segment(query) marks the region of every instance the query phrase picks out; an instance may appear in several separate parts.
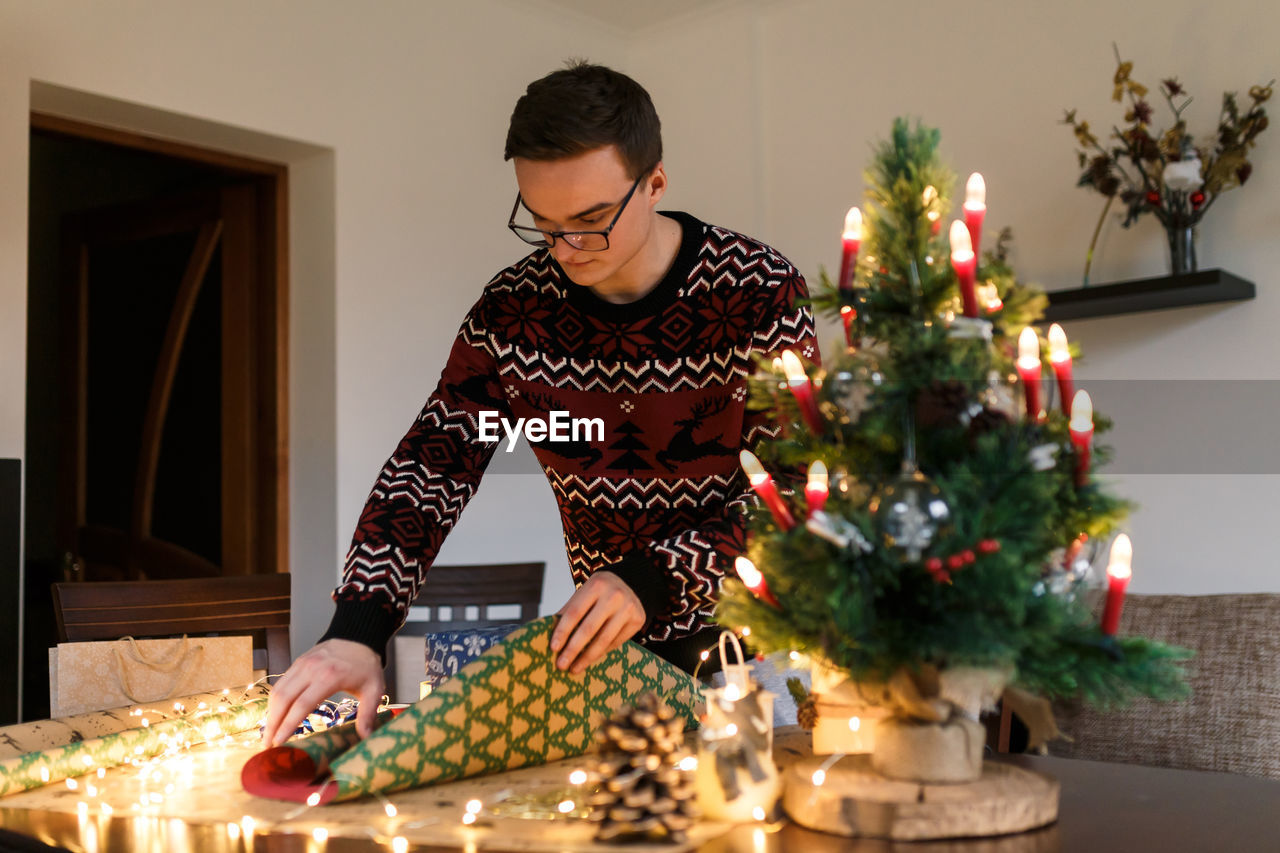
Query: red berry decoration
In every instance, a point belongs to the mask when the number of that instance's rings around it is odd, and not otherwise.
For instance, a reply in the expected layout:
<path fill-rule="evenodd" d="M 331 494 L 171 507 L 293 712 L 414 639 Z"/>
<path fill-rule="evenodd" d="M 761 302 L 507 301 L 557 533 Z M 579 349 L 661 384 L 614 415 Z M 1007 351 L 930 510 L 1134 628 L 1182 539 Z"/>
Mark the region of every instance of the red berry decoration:
<path fill-rule="evenodd" d="M 964 564 L 969 565 L 973 564 L 976 560 L 976 556 L 973 550 L 966 550 L 961 553 L 960 556 Z"/>
<path fill-rule="evenodd" d="M 1154 191 L 1148 191 L 1146 195 L 1146 201 L 1153 206 L 1160 206 L 1160 197 L 1159 193 L 1153 190 Z"/>
<path fill-rule="evenodd" d="M 998 552 L 1001 546 L 998 540 L 994 539 L 984 539 L 979 542 L 977 546 L 978 551 L 984 555 Z"/>
<path fill-rule="evenodd" d="M 943 562 L 941 558 L 935 556 L 927 559 L 925 565 L 926 570 L 932 573 L 936 573 L 942 570 L 943 566 Z"/>
<path fill-rule="evenodd" d="M 1205 202 L 1205 196 L 1203 192 L 1197 191 L 1190 196 L 1190 201 L 1194 210 L 1198 210 Z"/>
<path fill-rule="evenodd" d="M 954 571 L 962 568 L 965 563 L 964 558 L 961 554 L 955 554 L 947 558 L 946 564 L 948 568 Z"/>

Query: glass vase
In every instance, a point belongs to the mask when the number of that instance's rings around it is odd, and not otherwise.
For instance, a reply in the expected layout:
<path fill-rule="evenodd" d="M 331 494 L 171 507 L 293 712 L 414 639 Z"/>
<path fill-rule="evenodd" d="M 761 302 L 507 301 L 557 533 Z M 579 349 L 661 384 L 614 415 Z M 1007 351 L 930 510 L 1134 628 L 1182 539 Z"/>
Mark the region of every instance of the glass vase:
<path fill-rule="evenodd" d="M 1166 229 L 1170 249 L 1171 275 L 1178 275 L 1197 271 L 1197 263 L 1194 239 L 1194 230 L 1192 226 L 1169 225 Z"/>

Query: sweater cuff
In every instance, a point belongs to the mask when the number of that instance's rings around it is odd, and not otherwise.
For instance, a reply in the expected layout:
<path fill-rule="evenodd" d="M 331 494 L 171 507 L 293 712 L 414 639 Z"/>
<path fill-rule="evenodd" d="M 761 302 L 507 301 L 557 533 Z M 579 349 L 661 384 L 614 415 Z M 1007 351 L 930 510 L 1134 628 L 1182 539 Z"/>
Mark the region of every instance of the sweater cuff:
<path fill-rule="evenodd" d="M 365 600 L 353 600 L 339 599 L 330 626 L 318 642 L 330 639 L 342 639 L 361 643 L 373 649 L 380 657 L 385 668 L 386 662 L 386 648 L 389 641 L 401 624 L 400 616 L 392 612 L 388 603 L 379 598 Z"/>
<path fill-rule="evenodd" d="M 641 601 L 648 623 L 668 618 L 670 611 L 670 595 L 667 584 L 667 573 L 650 558 L 644 549 L 638 549 L 627 554 L 619 561 L 604 567 L 600 570 L 612 572 L 622 579 Z"/>

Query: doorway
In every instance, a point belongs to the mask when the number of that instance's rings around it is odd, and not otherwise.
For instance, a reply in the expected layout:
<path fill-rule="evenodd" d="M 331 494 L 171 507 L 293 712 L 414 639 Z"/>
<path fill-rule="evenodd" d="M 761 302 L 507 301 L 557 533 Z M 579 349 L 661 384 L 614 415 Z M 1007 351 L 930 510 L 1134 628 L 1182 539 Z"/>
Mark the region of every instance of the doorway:
<path fill-rule="evenodd" d="M 24 719 L 47 716 L 47 648 L 56 642 L 48 584 L 61 580 L 152 579 L 287 571 L 287 217 L 287 170 L 282 166 L 33 113 L 31 138 L 25 544 Z"/>

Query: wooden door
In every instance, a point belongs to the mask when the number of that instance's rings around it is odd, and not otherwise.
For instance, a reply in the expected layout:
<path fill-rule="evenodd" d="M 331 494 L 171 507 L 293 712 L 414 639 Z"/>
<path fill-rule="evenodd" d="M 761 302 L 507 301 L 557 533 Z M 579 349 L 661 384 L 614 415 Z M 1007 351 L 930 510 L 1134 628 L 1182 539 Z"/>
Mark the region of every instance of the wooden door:
<path fill-rule="evenodd" d="M 64 342 L 59 539 L 69 564 L 86 580 L 189 577 L 250 574 L 284 570 L 277 566 L 279 436 L 271 292 L 261 280 L 260 205 L 254 182 L 94 211 L 70 218 L 64 225 Z"/>

